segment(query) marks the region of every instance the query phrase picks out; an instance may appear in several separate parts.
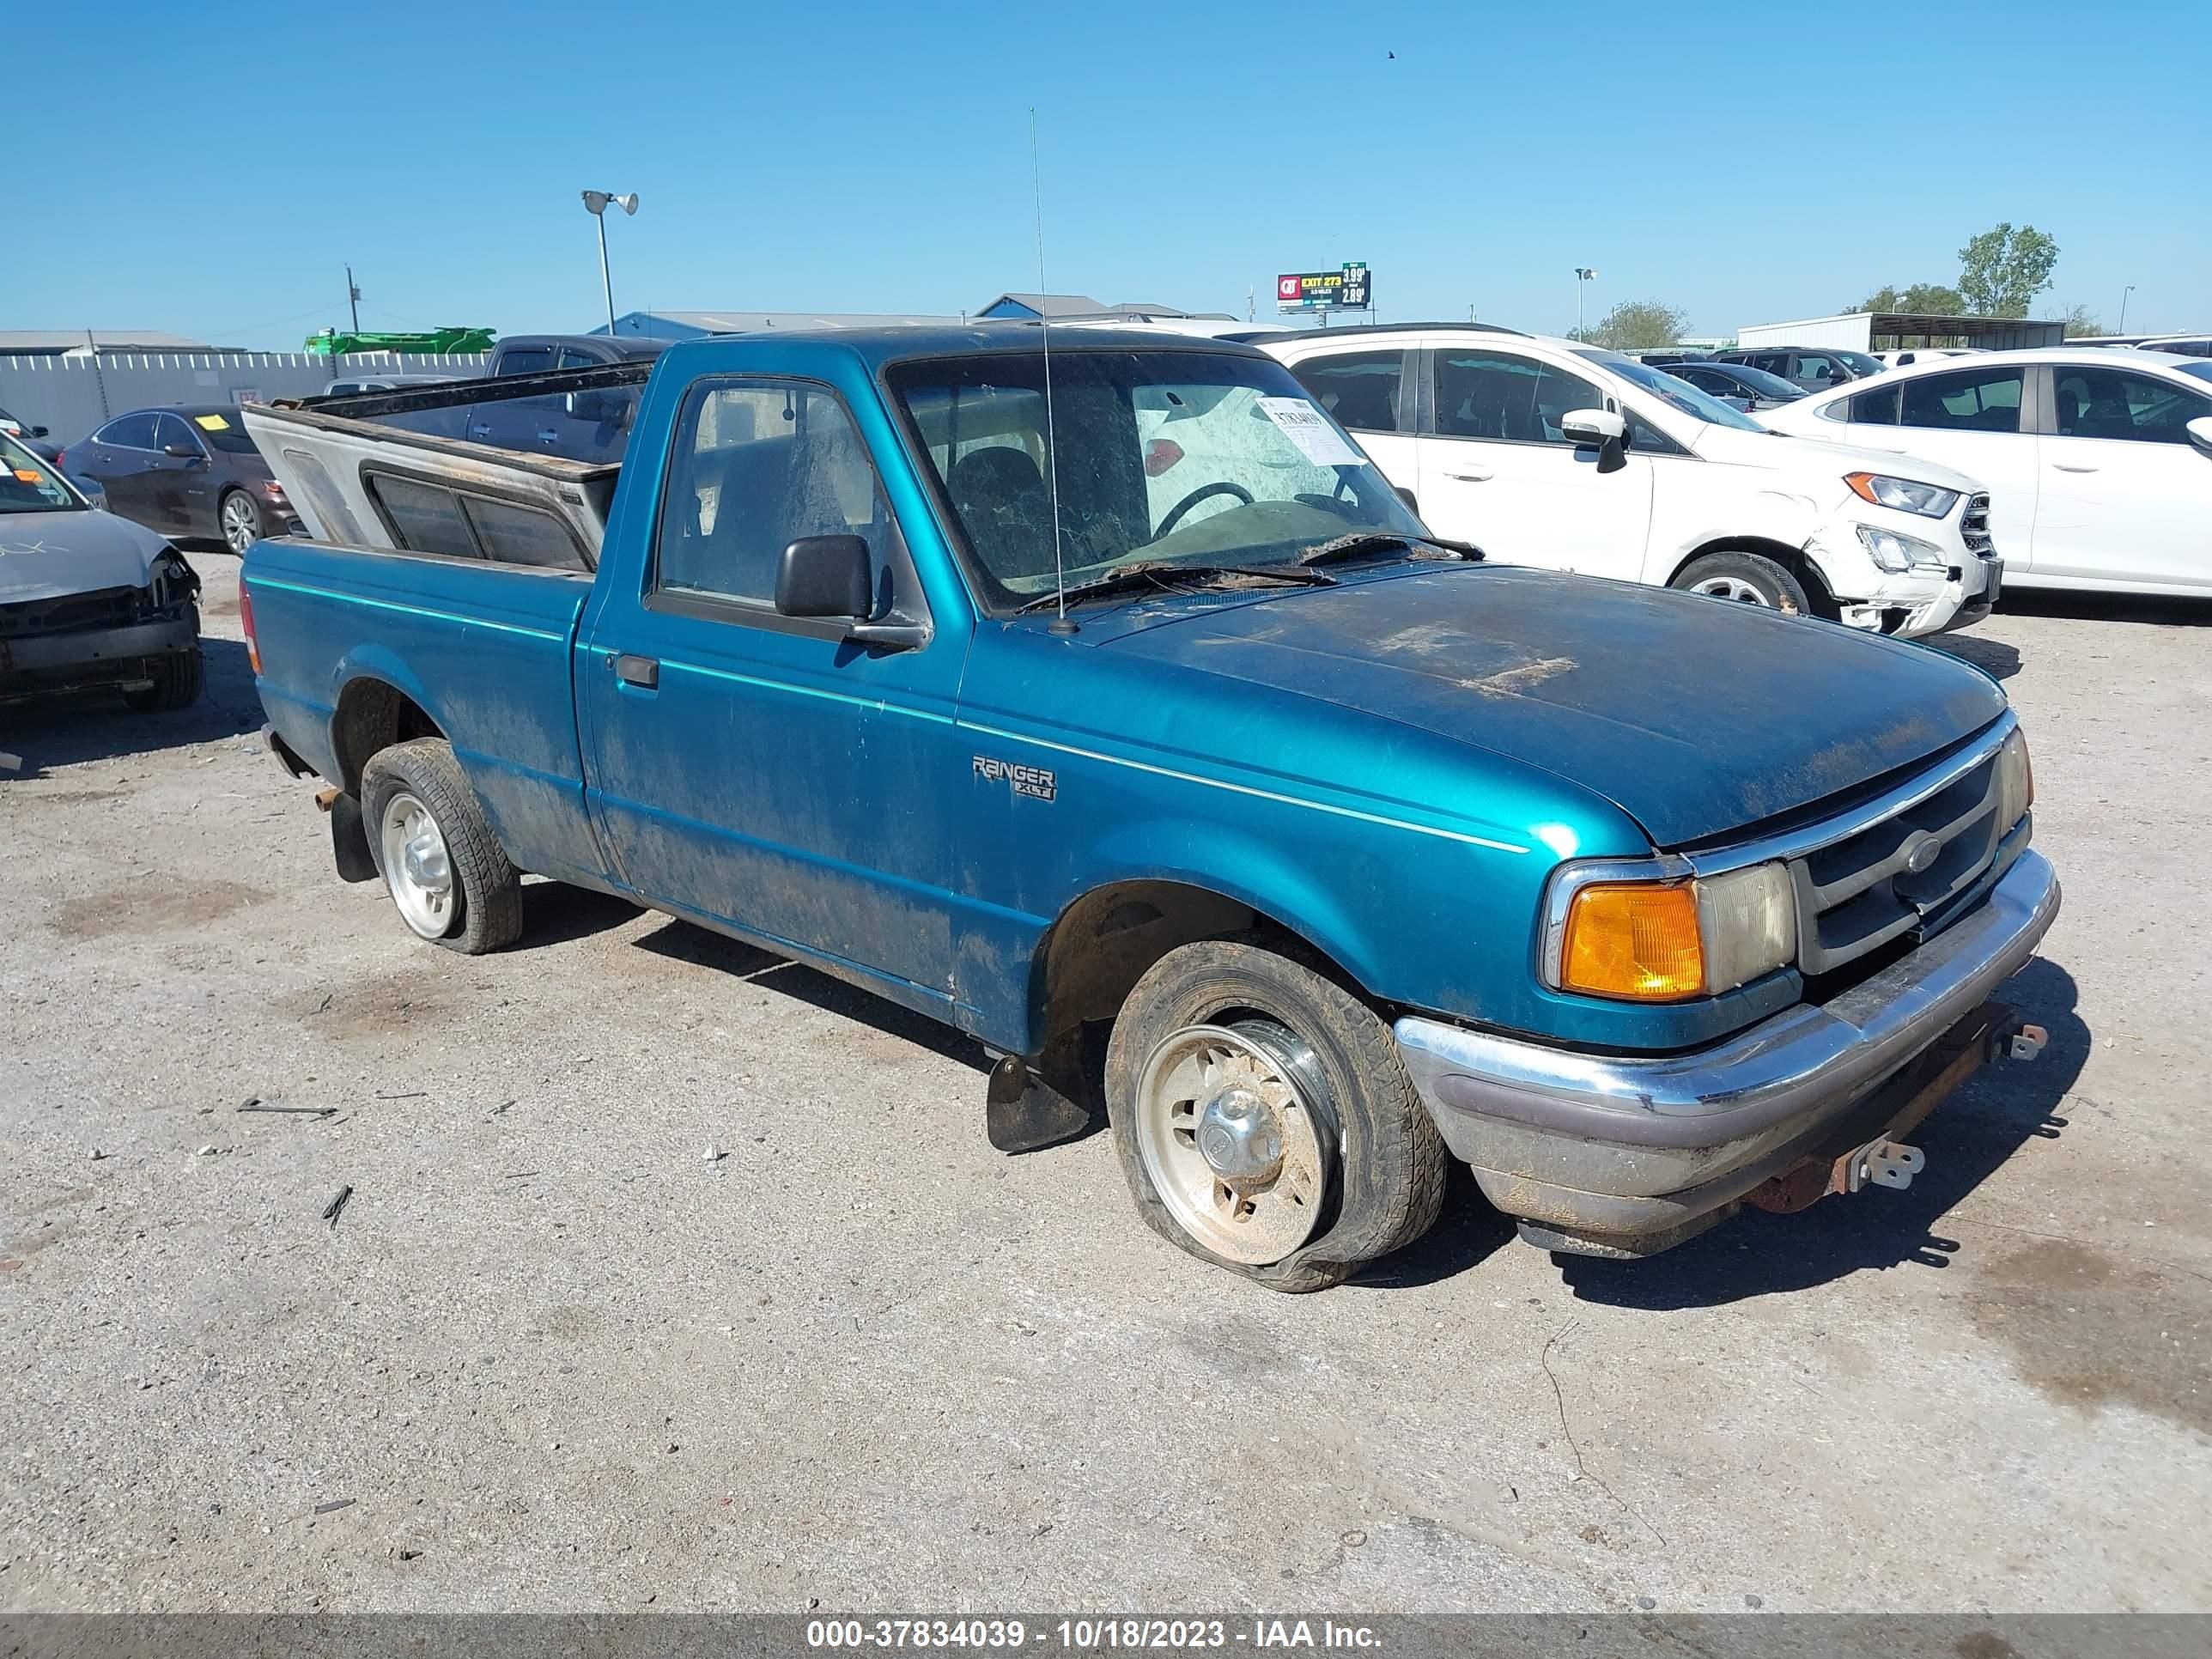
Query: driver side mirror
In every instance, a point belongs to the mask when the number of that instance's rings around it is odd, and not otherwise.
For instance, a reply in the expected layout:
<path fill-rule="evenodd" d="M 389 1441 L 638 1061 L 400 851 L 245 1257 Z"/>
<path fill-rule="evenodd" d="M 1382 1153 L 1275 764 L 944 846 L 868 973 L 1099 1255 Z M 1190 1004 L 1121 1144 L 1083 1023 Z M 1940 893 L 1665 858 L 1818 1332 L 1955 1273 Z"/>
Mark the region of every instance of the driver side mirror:
<path fill-rule="evenodd" d="M 618 393 L 599 390 L 569 392 L 565 396 L 566 411 L 574 419 L 593 423 L 610 423 L 626 426 L 630 410 L 635 407 L 631 399 Z"/>
<path fill-rule="evenodd" d="M 868 543 L 858 534 L 832 534 L 802 538 L 787 544 L 779 560 L 775 593 L 775 611 L 788 617 L 843 622 L 847 638 L 867 645 L 896 649 L 916 648 L 928 642 L 930 627 L 894 614 L 881 623 L 866 621 L 873 609 L 873 574 Z"/>
<path fill-rule="evenodd" d="M 1619 471 L 1626 465 L 1626 452 L 1631 443 L 1627 423 L 1623 415 L 1613 410 L 1586 409 L 1570 411 L 1561 417 L 1560 427 L 1563 435 L 1578 449 L 1594 447 L 1598 450 L 1597 471 L 1601 474 Z"/>
<path fill-rule="evenodd" d="M 33 439 L 40 439 L 49 436 L 49 428 L 43 425 L 34 425 L 27 428 L 25 435 Z"/>
<path fill-rule="evenodd" d="M 163 453 L 167 457 L 185 460 L 196 459 L 201 458 L 201 453 L 194 445 L 173 443 L 164 446 Z"/>
<path fill-rule="evenodd" d="M 2212 458 L 2212 416 L 2201 416 L 2189 421 L 2185 428 L 2189 442 L 2197 452 Z"/>

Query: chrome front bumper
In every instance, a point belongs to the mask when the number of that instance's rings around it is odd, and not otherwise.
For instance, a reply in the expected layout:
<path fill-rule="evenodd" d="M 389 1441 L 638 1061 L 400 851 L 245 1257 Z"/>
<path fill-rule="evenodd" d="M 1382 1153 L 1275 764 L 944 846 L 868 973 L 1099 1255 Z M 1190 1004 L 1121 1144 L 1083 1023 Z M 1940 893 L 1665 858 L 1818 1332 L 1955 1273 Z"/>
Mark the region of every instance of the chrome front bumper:
<path fill-rule="evenodd" d="M 1424 1102 L 1454 1154 L 1471 1165 L 1487 1197 L 1507 1214 L 1619 1239 L 1670 1232 L 1729 1206 L 1802 1149 L 1817 1142 L 2029 960 L 2060 908 L 2060 887 L 2049 861 L 2024 850 L 1974 910 L 1914 951 L 1823 1006 L 1800 1005 L 1705 1050 L 1669 1056 L 1623 1056 L 1573 1052 L 1411 1016 L 1394 1026 L 1401 1056 Z"/>

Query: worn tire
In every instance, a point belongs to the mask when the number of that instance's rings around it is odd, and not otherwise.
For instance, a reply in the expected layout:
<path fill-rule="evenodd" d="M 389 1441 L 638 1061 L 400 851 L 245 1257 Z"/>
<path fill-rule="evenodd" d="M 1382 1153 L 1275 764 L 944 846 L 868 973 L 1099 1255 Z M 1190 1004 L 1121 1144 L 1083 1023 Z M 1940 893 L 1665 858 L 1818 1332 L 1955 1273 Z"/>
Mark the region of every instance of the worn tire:
<path fill-rule="evenodd" d="M 444 935 L 432 942 L 464 954 L 484 954 L 513 943 L 522 932 L 524 917 L 520 873 L 496 838 L 449 744 L 441 738 L 419 738 L 389 747 L 374 755 L 363 770 L 362 796 L 371 853 L 390 887 L 379 830 L 392 797 L 403 790 L 415 796 L 429 812 L 445 842 L 456 897 L 455 914 Z"/>
<path fill-rule="evenodd" d="M 157 665 L 149 688 L 125 692 L 126 703 L 135 710 L 164 712 L 180 710 L 198 702 L 204 690 L 204 656 L 197 645 L 188 652 L 175 653 L 162 658 Z"/>
<path fill-rule="evenodd" d="M 1156 1232 L 1193 1255 L 1277 1291 L 1303 1293 L 1338 1285 L 1364 1264 L 1409 1244 L 1434 1224 L 1443 1199 L 1448 1151 L 1412 1085 L 1388 1026 L 1364 1002 L 1315 968 L 1259 943 L 1242 939 L 1194 942 L 1170 952 L 1138 980 L 1114 1024 L 1105 1065 L 1106 1100 L 1115 1144 L 1139 1214 Z M 1210 1249 L 1179 1223 L 1162 1199 L 1140 1152 L 1136 1125 L 1139 1087 L 1149 1055 L 1170 1034 L 1188 1026 L 1226 1023 L 1255 1014 L 1285 1028 L 1309 1048 L 1327 1089 L 1335 1123 L 1337 1151 L 1329 1199 L 1312 1236 L 1283 1259 L 1263 1266 L 1234 1261 Z"/>
<path fill-rule="evenodd" d="M 1725 585 L 1736 591 L 1711 596 L 1758 605 L 1785 614 L 1815 615 L 1815 608 L 1804 586 L 1790 571 L 1775 561 L 1760 555 L 1736 550 L 1724 550 L 1697 557 L 1677 574 L 1670 586 L 1680 590 L 1694 591 L 1702 584 Z"/>

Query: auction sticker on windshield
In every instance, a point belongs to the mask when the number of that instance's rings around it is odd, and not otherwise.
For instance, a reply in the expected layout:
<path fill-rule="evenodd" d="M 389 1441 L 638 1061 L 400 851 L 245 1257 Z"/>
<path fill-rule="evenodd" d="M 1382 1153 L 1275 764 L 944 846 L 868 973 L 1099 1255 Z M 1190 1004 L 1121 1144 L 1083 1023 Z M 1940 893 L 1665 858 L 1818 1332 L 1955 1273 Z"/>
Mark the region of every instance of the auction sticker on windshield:
<path fill-rule="evenodd" d="M 230 424 L 226 416 L 217 414 L 204 414 L 195 417 L 196 423 L 203 428 L 210 431 L 221 431 L 228 429 Z"/>
<path fill-rule="evenodd" d="M 1258 408 L 1285 434 L 1310 461 L 1320 465 L 1357 465 L 1364 459 L 1309 401 L 1297 398 L 1264 396 L 1255 399 Z"/>

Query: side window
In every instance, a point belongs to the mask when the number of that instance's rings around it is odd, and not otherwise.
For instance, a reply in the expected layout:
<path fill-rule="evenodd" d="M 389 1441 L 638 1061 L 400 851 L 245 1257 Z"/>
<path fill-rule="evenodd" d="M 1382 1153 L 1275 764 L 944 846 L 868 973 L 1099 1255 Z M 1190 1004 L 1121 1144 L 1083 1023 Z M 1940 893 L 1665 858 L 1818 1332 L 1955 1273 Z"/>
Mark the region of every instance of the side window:
<path fill-rule="evenodd" d="M 182 418 L 172 414 L 163 414 L 157 417 L 153 445 L 154 448 L 165 450 L 173 445 L 188 447 L 197 452 L 204 453 L 205 449 Z"/>
<path fill-rule="evenodd" d="M 587 568 L 568 528 L 552 514 L 539 509 L 484 497 L 466 497 L 463 502 L 485 557 L 496 562 L 573 570 Z"/>
<path fill-rule="evenodd" d="M 1700 369 L 1687 365 L 1670 366 L 1668 371 L 1701 390 L 1720 396 L 1741 395 L 1741 389 L 1728 377 L 1715 371 Z"/>
<path fill-rule="evenodd" d="M 1990 367 L 1923 377 L 1909 381 L 1901 386 L 1899 424 L 1911 427 L 2013 434 L 2019 431 L 2023 369 Z"/>
<path fill-rule="evenodd" d="M 599 366 L 599 360 L 580 350 L 572 348 L 563 348 L 559 354 L 558 367 L 562 369 L 585 368 Z"/>
<path fill-rule="evenodd" d="M 695 389 L 684 410 L 661 507 L 654 587 L 769 606 L 782 549 L 793 540 L 818 534 L 859 534 L 868 541 L 874 568 L 884 570 L 893 531 L 890 515 L 864 445 L 836 398 L 819 388 L 756 382 Z"/>
<path fill-rule="evenodd" d="M 1293 374 L 1321 405 L 1347 429 L 1389 433 L 1405 430 L 1398 416 L 1405 356 L 1401 349 L 1342 354 L 1306 359 L 1292 367 Z"/>
<path fill-rule="evenodd" d="M 1898 388 L 1893 386 L 1883 389 L 1860 393 L 1849 398 L 1832 400 L 1823 412 L 1831 418 L 1865 424 L 1893 425 L 1898 423 Z"/>
<path fill-rule="evenodd" d="M 2129 441 L 2178 443 L 2189 441 L 2185 428 L 2190 421 L 2212 413 L 2212 399 L 2154 377 L 2112 369 L 2064 368 L 2055 369 L 2055 429 L 2058 435 Z"/>
<path fill-rule="evenodd" d="M 499 376 L 502 378 L 550 371 L 554 366 L 554 353 L 550 347 L 515 348 L 504 353 L 500 359 Z"/>
<path fill-rule="evenodd" d="M 390 475 L 374 474 L 368 481 L 369 489 L 392 525 L 400 545 L 408 550 L 462 558 L 483 557 L 456 495 L 448 490 Z"/>
<path fill-rule="evenodd" d="M 1559 422 L 1570 410 L 1604 408 L 1604 398 L 1595 386 L 1563 370 L 1522 357 L 1496 351 L 1443 349 L 1435 354 L 1436 428 L 1443 435 L 1521 442 L 1565 442 Z"/>
<path fill-rule="evenodd" d="M 156 416 L 151 411 L 127 415 L 111 422 L 95 434 L 94 441 L 108 446 L 149 450 L 157 447 L 155 441 Z"/>

